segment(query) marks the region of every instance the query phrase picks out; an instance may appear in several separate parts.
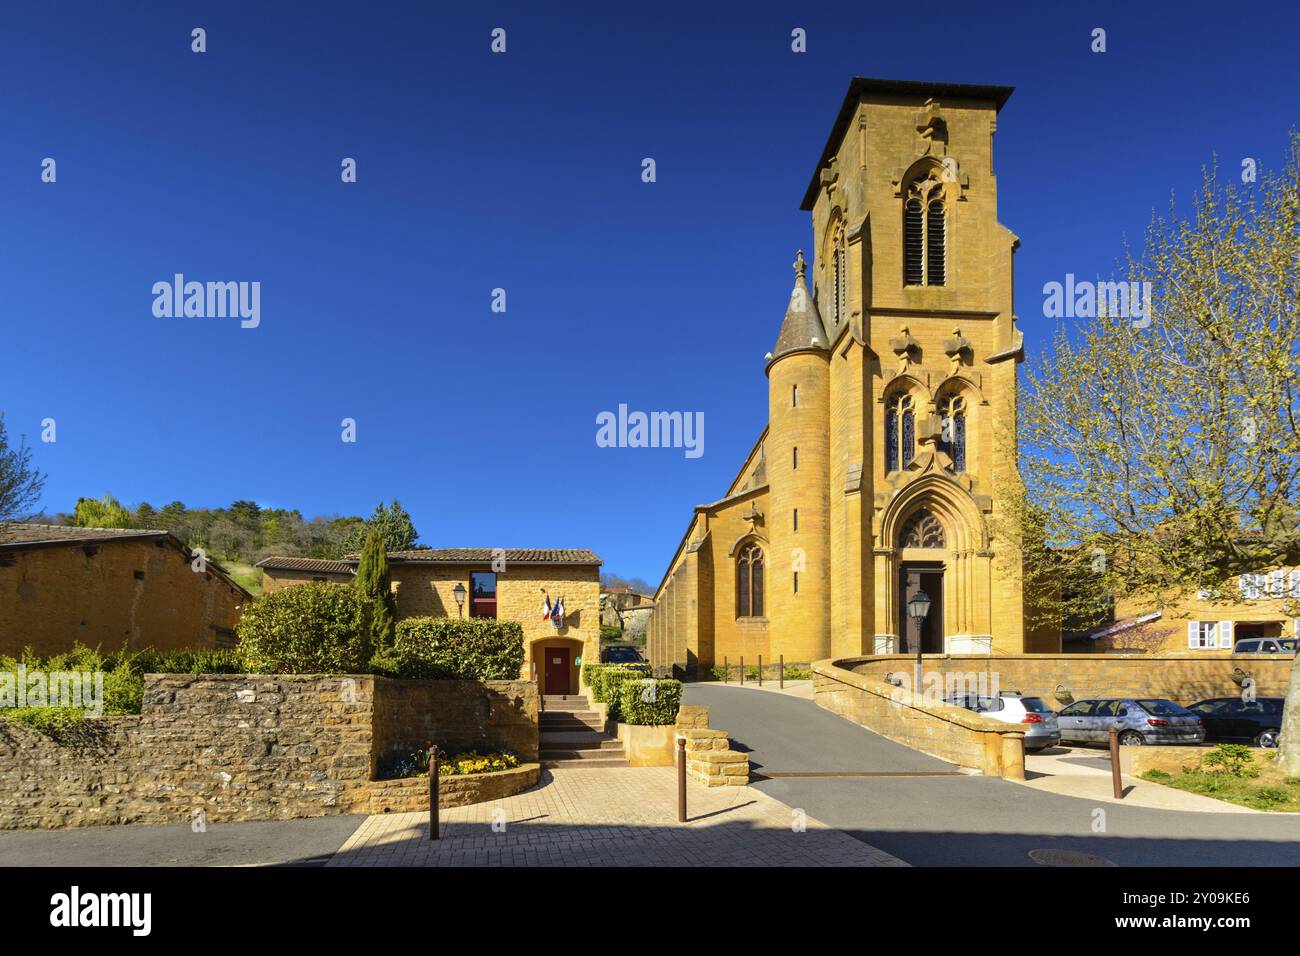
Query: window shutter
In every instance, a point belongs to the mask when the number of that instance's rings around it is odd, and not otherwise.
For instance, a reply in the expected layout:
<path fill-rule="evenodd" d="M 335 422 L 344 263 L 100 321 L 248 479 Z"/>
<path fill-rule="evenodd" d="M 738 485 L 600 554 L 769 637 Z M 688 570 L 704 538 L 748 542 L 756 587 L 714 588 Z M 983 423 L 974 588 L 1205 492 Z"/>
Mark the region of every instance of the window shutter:
<path fill-rule="evenodd" d="M 1286 572 L 1282 570 L 1270 572 L 1268 580 L 1268 596 L 1274 598 L 1281 598 L 1286 596 L 1286 584 L 1287 576 Z"/>
<path fill-rule="evenodd" d="M 1290 573 L 1289 582 L 1289 596 L 1293 598 L 1300 598 L 1300 569 L 1293 569 Z"/>
<path fill-rule="evenodd" d="M 1220 648 L 1232 649 L 1233 645 L 1233 622 L 1229 621 L 1223 621 L 1219 623 L 1219 644 Z"/>
<path fill-rule="evenodd" d="M 1199 622 L 1195 621 L 1189 621 L 1187 627 L 1188 649 L 1196 649 L 1199 645 Z"/>

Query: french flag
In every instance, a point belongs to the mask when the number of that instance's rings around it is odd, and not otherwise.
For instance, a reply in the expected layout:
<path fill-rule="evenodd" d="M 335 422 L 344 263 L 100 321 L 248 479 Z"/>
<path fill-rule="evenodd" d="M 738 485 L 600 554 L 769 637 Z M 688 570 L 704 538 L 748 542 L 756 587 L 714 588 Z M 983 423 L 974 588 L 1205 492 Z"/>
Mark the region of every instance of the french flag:
<path fill-rule="evenodd" d="M 551 613 L 552 621 L 558 625 L 562 625 L 564 614 L 563 598 L 562 596 L 557 599 Z"/>
<path fill-rule="evenodd" d="M 553 611 L 549 596 L 547 595 L 544 602 L 544 607 L 542 616 L 542 620 L 548 620 L 552 615 Z"/>

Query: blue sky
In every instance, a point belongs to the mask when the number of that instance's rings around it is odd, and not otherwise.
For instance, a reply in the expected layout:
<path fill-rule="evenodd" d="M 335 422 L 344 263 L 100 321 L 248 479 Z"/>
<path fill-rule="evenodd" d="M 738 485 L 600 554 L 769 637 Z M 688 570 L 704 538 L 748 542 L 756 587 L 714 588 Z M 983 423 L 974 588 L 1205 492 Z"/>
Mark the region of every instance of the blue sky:
<path fill-rule="evenodd" d="M 1232 173 L 1247 155 L 1275 168 L 1300 105 L 1295 79 L 1300 13 L 1209 4 L 1017 4 L 996 15 L 969 4 L 927 4 L 928 17 L 877 4 L 511 4 L 365 3 L 9 3 L 0 15 L 0 222 L 4 368 L 0 401 L 12 439 L 25 432 L 48 479 L 43 505 L 69 511 L 79 495 L 216 507 L 244 497 L 313 514 L 369 513 L 379 499 L 400 498 L 430 546 L 592 547 L 612 572 L 657 582 L 696 504 L 720 497 L 766 420 L 764 364 L 789 296 L 793 250 L 810 245 L 811 224 L 798 205 L 851 75 L 1016 85 L 995 140 L 1001 220 L 1023 239 L 1016 261 L 1017 308 L 1031 353 L 1051 334 L 1041 307 L 1043 282 L 1108 272 L 1173 191 L 1184 203 L 1214 153 Z M 155 318 L 151 286 L 180 271 L 189 279 L 261 282 L 261 326 L 243 330 L 235 319 Z M 597 448 L 595 416 L 622 403 L 633 409 L 704 412 L 705 451 Z M 358 160 L 358 183 L 340 182 L 342 157 Z M 1108 52 L 1090 53 L 1090 30 L 1107 29 Z M 58 442 L 40 444 L 40 421 L 56 418 Z M 209 52 L 191 53 L 190 30 L 205 27 Z M 507 54 L 489 52 L 492 28 L 506 28 Z M 57 159 L 57 183 L 40 183 L 42 158 Z M 808 53 L 790 52 L 792 28 L 807 30 Z M 640 182 L 642 158 L 656 159 L 658 182 Z M 342 418 L 357 420 L 356 444 L 340 441 Z M 490 311 L 495 287 L 506 289 L 507 312 Z"/>

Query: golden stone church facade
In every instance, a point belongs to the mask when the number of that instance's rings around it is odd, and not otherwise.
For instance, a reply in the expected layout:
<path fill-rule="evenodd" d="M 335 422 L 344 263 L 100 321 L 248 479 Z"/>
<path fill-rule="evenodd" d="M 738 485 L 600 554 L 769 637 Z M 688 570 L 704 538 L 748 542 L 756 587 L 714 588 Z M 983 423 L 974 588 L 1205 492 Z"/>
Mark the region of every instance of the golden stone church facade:
<path fill-rule="evenodd" d="M 1022 341 L 1013 312 L 1012 258 L 1019 239 L 999 222 L 992 145 L 999 111 L 1013 90 L 1005 87 L 853 79 L 801 205 L 812 214 L 814 265 L 797 256 L 793 292 L 768 363 L 769 423 L 721 499 L 698 506 L 657 590 L 647 649 L 657 671 L 699 675 L 724 662 L 798 662 L 914 649 L 917 637 L 926 652 L 973 653 L 1055 652 L 1060 649 L 1059 633 L 1027 633 L 1018 552 L 995 534 L 1000 496 L 1015 485 L 1015 400 Z M 932 599 L 930 614 L 920 628 L 905 615 L 906 601 L 920 589 Z"/>

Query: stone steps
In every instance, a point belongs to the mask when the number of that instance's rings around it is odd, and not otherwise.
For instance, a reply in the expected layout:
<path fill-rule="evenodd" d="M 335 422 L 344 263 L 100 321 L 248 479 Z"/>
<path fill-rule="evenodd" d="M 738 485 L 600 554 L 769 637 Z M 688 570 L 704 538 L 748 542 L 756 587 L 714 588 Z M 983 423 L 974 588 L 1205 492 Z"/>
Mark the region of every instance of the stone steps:
<path fill-rule="evenodd" d="M 544 768 L 565 768 L 624 767 L 628 766 L 622 743 L 614 736 L 606 732 L 598 712 L 591 709 L 591 705 L 585 696 L 569 695 L 565 696 L 544 696 L 539 721 L 539 760 Z"/>

